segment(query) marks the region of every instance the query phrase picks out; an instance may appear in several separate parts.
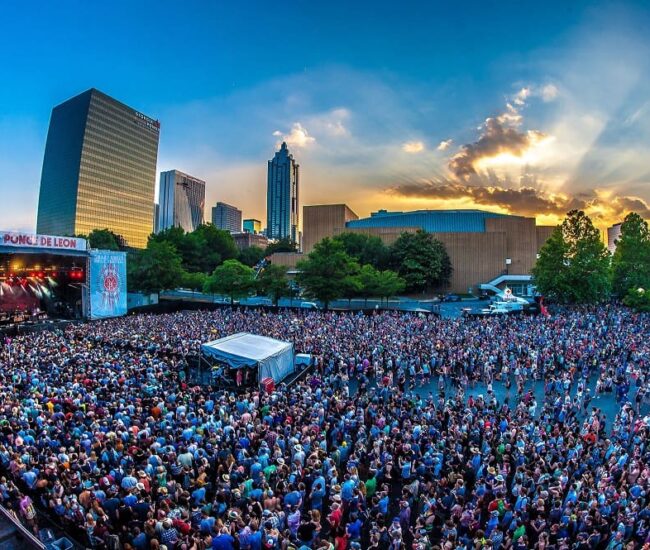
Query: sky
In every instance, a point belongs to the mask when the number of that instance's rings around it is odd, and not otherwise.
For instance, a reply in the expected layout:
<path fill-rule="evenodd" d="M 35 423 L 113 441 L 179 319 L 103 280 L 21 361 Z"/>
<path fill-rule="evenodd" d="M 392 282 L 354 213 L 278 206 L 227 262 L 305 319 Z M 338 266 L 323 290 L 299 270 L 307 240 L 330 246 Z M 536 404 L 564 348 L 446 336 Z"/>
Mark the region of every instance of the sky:
<path fill-rule="evenodd" d="M 570 208 L 583 208 L 602 229 L 633 210 L 650 219 L 650 24 L 650 2 L 519 1 L 407 2 L 274 1 L 245 2 L 147 0 L 3 2 L 0 54 L 0 229 L 34 231 L 45 139 L 52 107 L 93 86 L 161 122 L 158 172 L 175 168 L 206 180 L 206 217 L 217 200 L 240 206 L 244 215 L 265 221 L 266 164 L 283 139 L 301 166 L 301 204 L 346 203 L 361 217 L 381 208 L 391 210 L 475 208 L 537 217 L 538 224 L 557 223 Z"/>

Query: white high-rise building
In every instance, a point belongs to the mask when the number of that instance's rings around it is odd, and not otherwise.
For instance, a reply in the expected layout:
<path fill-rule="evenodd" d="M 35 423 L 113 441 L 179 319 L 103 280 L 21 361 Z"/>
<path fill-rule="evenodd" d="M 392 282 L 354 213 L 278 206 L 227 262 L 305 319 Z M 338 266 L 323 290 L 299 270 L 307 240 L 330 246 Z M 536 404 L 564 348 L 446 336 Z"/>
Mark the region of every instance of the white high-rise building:
<path fill-rule="evenodd" d="M 158 214 L 156 222 L 156 233 L 175 226 L 181 227 L 187 232 L 192 232 L 200 225 L 204 223 L 205 187 L 204 181 L 176 170 L 172 170 L 160 173 L 160 188 Z"/>

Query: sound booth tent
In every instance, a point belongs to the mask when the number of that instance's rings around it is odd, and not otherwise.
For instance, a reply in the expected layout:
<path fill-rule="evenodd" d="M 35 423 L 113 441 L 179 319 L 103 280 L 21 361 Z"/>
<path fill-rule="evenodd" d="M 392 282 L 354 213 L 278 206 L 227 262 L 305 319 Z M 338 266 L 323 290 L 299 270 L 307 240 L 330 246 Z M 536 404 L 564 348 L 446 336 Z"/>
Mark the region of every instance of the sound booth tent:
<path fill-rule="evenodd" d="M 292 343 L 249 333 L 238 333 L 201 345 L 202 354 L 216 362 L 225 363 L 232 369 L 247 368 L 257 368 L 257 378 L 258 382 L 266 378 L 272 378 L 276 384 L 282 381 L 285 377 L 294 372 L 294 351 Z"/>

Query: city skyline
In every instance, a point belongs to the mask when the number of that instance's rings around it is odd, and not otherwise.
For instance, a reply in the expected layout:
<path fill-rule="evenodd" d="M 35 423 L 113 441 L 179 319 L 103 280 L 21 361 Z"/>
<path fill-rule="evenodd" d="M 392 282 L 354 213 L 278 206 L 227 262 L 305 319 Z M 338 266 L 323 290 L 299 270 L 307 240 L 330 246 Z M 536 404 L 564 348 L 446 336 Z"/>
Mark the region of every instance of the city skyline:
<path fill-rule="evenodd" d="M 66 2 L 31 13 L 22 5 L 9 6 L 10 28 L 0 55 L 5 70 L 19 85 L 0 90 L 0 168 L 5 176 L 0 214 L 5 229 L 35 229 L 39 181 L 51 108 L 93 86 L 162 122 L 159 159 L 156 172 L 178 169 L 205 179 L 207 204 L 222 200 L 239 206 L 247 216 L 265 221 L 266 162 L 284 139 L 302 164 L 301 205 L 344 202 L 362 217 L 377 209 L 470 208 L 537 216 L 539 223 L 556 223 L 569 208 L 584 208 L 601 229 L 621 220 L 630 209 L 649 217 L 650 148 L 650 40 L 643 33 L 650 19 L 643 3 L 533 3 L 522 14 L 510 5 L 467 4 L 475 12 L 470 19 L 448 7 L 423 6 L 395 17 L 390 3 L 374 3 L 376 13 L 369 14 L 362 4 L 338 11 L 289 3 L 289 18 L 301 32 L 302 48 L 280 45 L 267 51 L 245 43 L 243 28 L 258 33 L 260 44 L 272 35 L 278 11 L 259 3 L 256 9 L 262 23 L 250 20 L 241 7 L 226 14 L 205 2 L 181 13 L 165 7 L 166 3 L 142 3 L 132 15 L 148 14 L 148 25 L 137 25 L 138 17 L 123 17 L 130 7 L 120 2 L 99 24 L 95 8 Z M 173 19 L 182 28 L 197 27 L 183 44 L 162 45 L 157 29 Z M 154 76 L 164 70 L 180 72 L 193 86 L 160 86 Z M 129 38 L 136 28 L 138 37 L 109 47 L 91 39 L 95 34 Z M 191 56 L 199 47 L 205 55 Z"/>

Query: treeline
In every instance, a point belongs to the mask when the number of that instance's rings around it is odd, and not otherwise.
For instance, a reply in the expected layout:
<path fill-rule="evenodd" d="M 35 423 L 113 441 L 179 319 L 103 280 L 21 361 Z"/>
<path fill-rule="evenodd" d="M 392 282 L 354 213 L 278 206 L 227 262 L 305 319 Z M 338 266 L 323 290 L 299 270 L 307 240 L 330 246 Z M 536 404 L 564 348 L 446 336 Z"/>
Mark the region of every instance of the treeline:
<path fill-rule="evenodd" d="M 146 249 L 129 251 L 128 266 L 128 290 L 152 293 L 179 288 L 226 295 L 232 300 L 256 293 L 270 297 L 276 304 L 279 297 L 295 295 L 296 286 L 289 283 L 285 267 L 265 263 L 257 276 L 252 268 L 275 252 L 295 252 L 295 244 L 285 239 L 271 244 L 265 249 L 253 247 L 238 251 L 231 234 L 206 223 L 188 234 L 181 228 L 171 228 L 157 234 L 151 234 Z M 444 287 L 449 281 L 452 271 L 449 257 L 442 243 L 426 232 L 403 233 L 391 246 L 386 246 L 379 237 L 355 233 L 344 233 L 332 238 L 323 239 L 305 259 L 299 262 L 296 280 L 305 297 L 316 299 L 326 304 L 338 298 L 388 298 L 402 292 L 423 292 Z M 95 230 L 87 237 L 92 247 L 114 250 L 122 249 L 120 236 L 106 230 Z"/>
<path fill-rule="evenodd" d="M 232 299 L 250 294 L 255 291 L 265 292 L 269 290 L 264 284 L 268 282 L 268 277 L 256 282 L 253 269 L 263 258 L 279 251 L 296 251 L 295 245 L 286 240 L 273 243 L 264 249 L 255 246 L 239 250 L 235 244 L 233 237 L 228 231 L 217 229 L 213 224 L 204 224 L 192 232 L 185 232 L 181 227 L 174 227 L 150 236 L 146 249 L 130 253 L 128 265 L 129 289 L 147 292 L 156 292 L 179 288 L 184 288 L 196 291 L 229 295 Z M 274 285 L 288 286 L 285 270 L 271 270 L 278 278 Z"/>
<path fill-rule="evenodd" d="M 220 279 L 228 280 L 224 269 L 236 269 L 242 272 L 240 266 L 247 269 L 246 273 L 253 279 L 252 267 L 256 265 L 264 258 L 276 252 L 291 252 L 296 250 L 295 244 L 287 240 L 281 240 L 263 248 L 253 246 L 239 251 L 232 236 L 228 231 L 217 229 L 213 224 L 204 224 L 192 232 L 185 232 L 181 227 L 174 227 L 150 236 L 146 248 L 141 250 L 129 250 L 124 245 L 124 241 L 120 236 L 107 229 L 94 230 L 86 237 L 92 248 L 108 250 L 127 250 L 128 254 L 128 290 L 152 293 L 179 288 L 203 291 L 207 288 L 216 288 L 215 280 Z M 270 273 L 278 275 L 279 281 L 274 281 L 272 291 L 282 284 L 286 283 L 286 272 L 271 268 Z M 244 285 L 235 281 L 235 286 L 247 287 L 247 293 L 254 290 L 267 291 L 267 287 L 261 288 L 259 283 Z M 223 268 L 215 275 L 216 269 Z M 262 282 L 267 282 L 268 274 Z"/>
<path fill-rule="evenodd" d="M 560 303 L 596 303 L 608 300 L 614 295 L 628 305 L 643 311 L 650 311 L 650 235 L 647 222 L 637 213 L 628 214 L 622 224 L 620 236 L 617 240 L 614 255 L 610 254 L 593 222 L 583 211 L 575 210 L 568 213 L 562 224 L 557 227 L 540 251 L 533 273 L 537 291 Z"/>
<path fill-rule="evenodd" d="M 388 298 L 402 292 L 421 292 L 443 287 L 448 283 L 452 272 L 451 262 L 443 244 L 429 233 L 418 231 L 414 233 L 404 233 L 390 246 L 386 246 L 379 237 L 350 232 L 320 241 L 303 261 L 298 263 L 297 280 L 306 295 L 319 300 L 327 306 L 331 301 L 341 298 Z"/>

